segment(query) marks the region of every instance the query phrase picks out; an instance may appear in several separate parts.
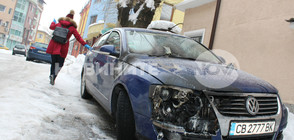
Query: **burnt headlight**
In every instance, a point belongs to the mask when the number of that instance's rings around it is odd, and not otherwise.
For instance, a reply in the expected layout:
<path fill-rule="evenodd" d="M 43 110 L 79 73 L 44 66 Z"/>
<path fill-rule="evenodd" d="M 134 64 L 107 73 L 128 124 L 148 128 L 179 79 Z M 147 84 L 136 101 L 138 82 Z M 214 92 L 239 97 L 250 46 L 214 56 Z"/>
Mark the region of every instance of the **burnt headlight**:
<path fill-rule="evenodd" d="M 198 135 L 196 134 L 205 135 L 215 135 L 217 130 L 219 129 L 218 121 L 210 104 L 204 93 L 194 91 L 190 89 L 183 88 L 171 86 L 155 85 L 150 88 L 150 99 L 152 103 L 152 117 L 153 123 L 158 129 L 158 131 L 163 132 L 169 131 L 172 132 L 176 132 L 184 134 L 193 134 Z"/>

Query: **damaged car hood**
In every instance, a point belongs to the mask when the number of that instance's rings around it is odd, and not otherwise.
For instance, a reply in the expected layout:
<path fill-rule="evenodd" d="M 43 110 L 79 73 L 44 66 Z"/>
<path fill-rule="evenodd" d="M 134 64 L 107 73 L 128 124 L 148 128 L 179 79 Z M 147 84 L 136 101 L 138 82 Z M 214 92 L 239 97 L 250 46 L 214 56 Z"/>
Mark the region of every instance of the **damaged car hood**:
<path fill-rule="evenodd" d="M 267 82 L 256 77 L 243 71 L 228 67 L 225 65 L 219 64 L 215 64 L 204 62 L 190 60 L 165 57 L 153 57 L 138 55 L 130 55 L 125 58 L 125 62 L 138 68 L 146 72 L 155 77 L 159 80 L 166 85 L 171 85 L 188 88 L 196 90 L 206 90 L 218 92 L 230 92 L 263 93 L 278 93 L 277 89 Z"/>

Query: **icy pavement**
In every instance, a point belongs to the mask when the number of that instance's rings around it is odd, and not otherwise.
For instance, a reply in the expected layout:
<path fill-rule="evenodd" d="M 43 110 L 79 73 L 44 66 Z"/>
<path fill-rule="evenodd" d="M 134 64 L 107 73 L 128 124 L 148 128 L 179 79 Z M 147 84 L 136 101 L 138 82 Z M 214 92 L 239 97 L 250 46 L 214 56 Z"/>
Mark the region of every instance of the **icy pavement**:
<path fill-rule="evenodd" d="M 45 63 L 29 62 L 25 61 L 25 57 L 20 55 L 12 56 L 10 51 L 0 50 L 0 115 L 0 140 L 17 140 L 21 139 L 28 140 L 42 139 L 51 140 L 57 140 L 104 139 L 115 139 L 115 131 L 114 124 L 107 113 L 94 101 L 88 101 L 81 99 L 79 91 L 80 87 L 80 73 L 83 61 L 83 55 L 77 59 L 70 56 L 66 59 L 65 65 L 56 80 L 56 84 L 52 87 L 49 83 L 49 71 L 50 65 Z"/>
<path fill-rule="evenodd" d="M 58 77 L 54 86 L 49 85 L 49 71 L 50 65 L 45 63 L 27 62 L 24 56 L 18 55 L 15 56 L 11 55 L 11 51 L 0 50 L 0 137 L 1 140 L 37 140 L 41 139 L 48 140 L 78 140 L 115 139 L 115 131 L 114 124 L 107 113 L 103 109 L 103 108 L 94 101 L 88 101 L 81 99 L 79 91 L 80 87 L 80 73 L 84 57 L 80 55 L 76 60 L 73 56 L 68 56 L 64 65 Z M 294 114 L 290 113 L 288 120 L 288 126 L 284 133 L 284 140 L 294 140 Z"/>

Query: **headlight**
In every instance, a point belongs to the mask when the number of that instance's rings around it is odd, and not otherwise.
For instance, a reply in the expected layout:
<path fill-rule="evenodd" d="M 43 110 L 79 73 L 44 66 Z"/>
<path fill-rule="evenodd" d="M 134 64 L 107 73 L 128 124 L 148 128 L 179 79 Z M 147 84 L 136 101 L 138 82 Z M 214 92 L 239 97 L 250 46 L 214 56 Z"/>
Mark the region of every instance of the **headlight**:
<path fill-rule="evenodd" d="M 219 128 L 217 120 L 213 110 L 208 100 L 204 94 L 199 92 L 197 93 L 190 89 L 183 88 L 171 86 L 156 85 L 150 88 L 150 98 L 153 106 L 152 115 L 153 124 L 158 128 L 161 133 L 164 128 L 164 131 L 178 132 L 186 134 L 189 133 L 194 133 L 192 134 L 198 133 L 202 135 L 212 134 L 216 134 L 216 132 Z"/>

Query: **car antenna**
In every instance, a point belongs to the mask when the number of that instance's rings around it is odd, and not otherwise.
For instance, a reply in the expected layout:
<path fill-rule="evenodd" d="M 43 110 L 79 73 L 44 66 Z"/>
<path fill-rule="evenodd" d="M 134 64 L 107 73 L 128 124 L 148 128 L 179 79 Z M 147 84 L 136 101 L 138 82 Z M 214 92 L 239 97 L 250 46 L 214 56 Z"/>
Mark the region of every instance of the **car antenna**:
<path fill-rule="evenodd" d="M 173 26 L 168 28 L 168 31 L 173 32 L 171 30 L 175 27 L 181 24 L 183 25 L 183 23 L 179 23 Z"/>

